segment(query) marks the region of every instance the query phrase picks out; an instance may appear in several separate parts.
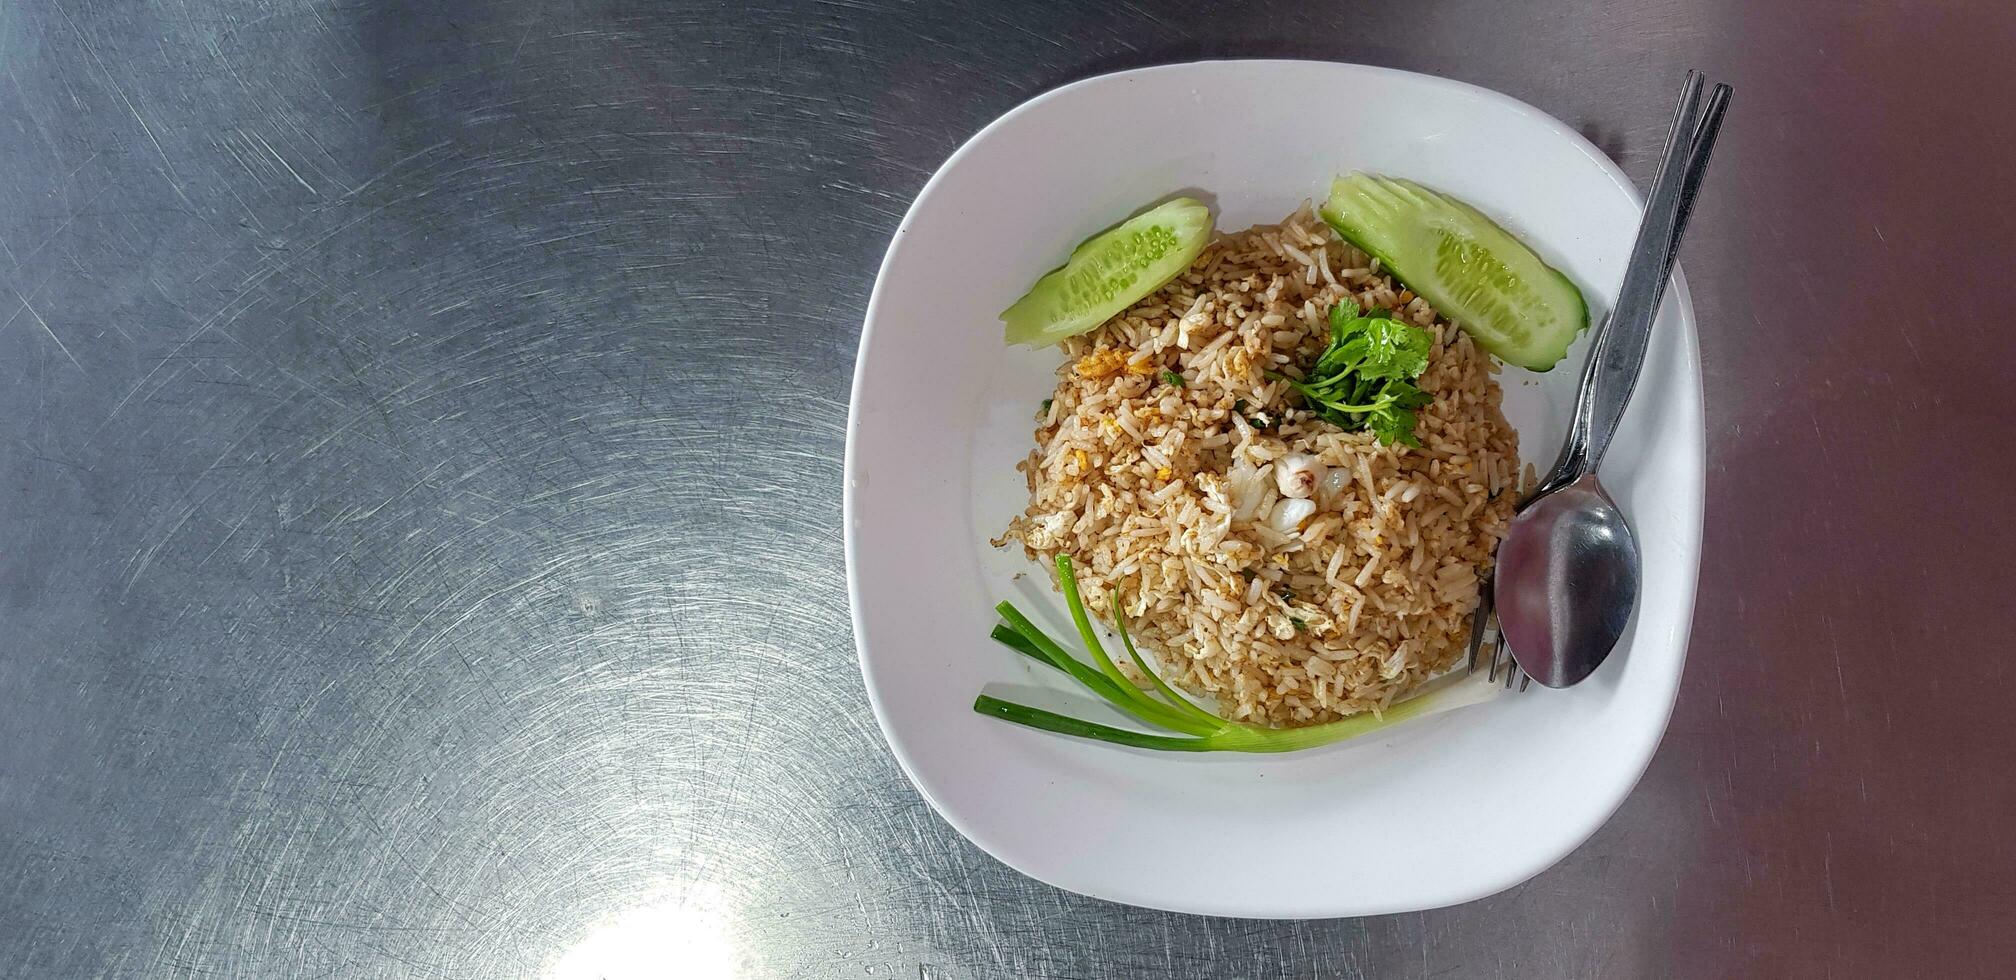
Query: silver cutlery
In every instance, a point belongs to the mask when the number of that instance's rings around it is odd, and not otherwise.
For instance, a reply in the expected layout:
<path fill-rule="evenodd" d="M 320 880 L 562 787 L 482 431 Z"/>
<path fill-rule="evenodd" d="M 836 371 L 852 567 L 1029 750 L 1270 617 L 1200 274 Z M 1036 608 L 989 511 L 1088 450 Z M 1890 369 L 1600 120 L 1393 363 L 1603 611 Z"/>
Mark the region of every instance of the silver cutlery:
<path fill-rule="evenodd" d="M 1569 687 L 1588 677 L 1612 651 L 1629 621 L 1641 583 L 1642 559 L 1629 524 L 1597 478 L 1598 467 L 1616 432 L 1640 372 L 1667 282 L 1732 92 L 1727 84 L 1716 84 L 1703 103 L 1704 74 L 1689 71 L 1614 309 L 1595 335 L 1582 377 L 1571 428 L 1558 461 L 1541 485 L 1522 502 L 1498 550 L 1495 573 L 1486 585 L 1472 626 L 1468 663 L 1475 671 L 1481 649 L 1489 649 L 1492 681 L 1504 669 L 1507 687 L 1518 673 L 1522 691 L 1528 676 L 1551 688 Z M 1495 611 L 1499 643 L 1485 641 Z"/>

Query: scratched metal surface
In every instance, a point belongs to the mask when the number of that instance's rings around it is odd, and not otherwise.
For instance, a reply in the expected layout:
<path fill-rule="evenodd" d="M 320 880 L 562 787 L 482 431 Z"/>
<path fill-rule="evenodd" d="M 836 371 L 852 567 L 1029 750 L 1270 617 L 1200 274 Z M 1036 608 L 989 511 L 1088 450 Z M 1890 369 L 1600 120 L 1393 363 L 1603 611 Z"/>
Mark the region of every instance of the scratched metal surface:
<path fill-rule="evenodd" d="M 2016 11 L 1997 3 L 1492 2 L 1187 4 L 480 2 L 15 2 L 0 6 L 0 972 L 8 977 L 1334 977 L 1995 976 L 2016 952 L 2016 789 L 2006 636 L 2012 301 L 2004 253 L 2016 220 L 2005 177 L 2016 164 Z M 839 491 L 845 397 L 862 309 L 884 244 L 926 177 L 964 137 L 1023 98 L 1077 76 L 1145 63 L 1232 54 L 1330 57 L 1440 72 L 1508 91 L 1582 127 L 1644 182 L 1679 71 L 1696 63 L 1737 84 L 1738 101 L 1686 254 L 1702 325 L 1710 426 L 1709 526 L 1693 656 L 1671 733 L 1637 793 L 1593 842 L 1525 887 L 1462 908 L 1368 920 L 1289 923 L 1207 920 L 1121 908 L 1054 891 L 996 865 L 933 817 L 880 744 L 853 662 L 841 569 Z"/>

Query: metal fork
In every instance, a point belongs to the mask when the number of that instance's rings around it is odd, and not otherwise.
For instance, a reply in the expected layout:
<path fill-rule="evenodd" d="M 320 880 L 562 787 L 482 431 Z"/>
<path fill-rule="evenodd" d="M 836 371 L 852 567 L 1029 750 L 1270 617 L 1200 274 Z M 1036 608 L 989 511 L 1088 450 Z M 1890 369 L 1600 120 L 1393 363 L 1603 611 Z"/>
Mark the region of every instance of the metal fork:
<path fill-rule="evenodd" d="M 1486 658 L 1487 681 L 1496 683 L 1502 671 L 1505 689 L 1513 691 L 1515 678 L 1518 692 L 1526 691 L 1532 678 L 1517 666 L 1497 627 L 1493 581 L 1488 577 L 1480 583 L 1479 602 L 1471 620 L 1467 651 L 1467 672 L 1474 673 L 1479 669 L 1480 653 Z M 1488 634 L 1491 638 L 1488 642 L 1484 639 Z"/>

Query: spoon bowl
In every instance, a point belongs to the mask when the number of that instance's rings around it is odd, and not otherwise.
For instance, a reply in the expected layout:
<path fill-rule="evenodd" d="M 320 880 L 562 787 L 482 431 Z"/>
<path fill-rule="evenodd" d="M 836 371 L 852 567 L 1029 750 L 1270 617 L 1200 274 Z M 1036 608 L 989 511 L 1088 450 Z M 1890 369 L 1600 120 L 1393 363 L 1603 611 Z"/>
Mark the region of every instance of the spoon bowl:
<path fill-rule="evenodd" d="M 1624 632 L 1638 596 L 1641 562 L 1637 543 L 1624 516 L 1591 473 L 1538 498 L 1516 516 L 1500 549 L 1496 574 L 1499 617 L 1505 639 L 1529 674 L 1542 685 L 1559 689 L 1578 683 L 1594 671 Z"/>

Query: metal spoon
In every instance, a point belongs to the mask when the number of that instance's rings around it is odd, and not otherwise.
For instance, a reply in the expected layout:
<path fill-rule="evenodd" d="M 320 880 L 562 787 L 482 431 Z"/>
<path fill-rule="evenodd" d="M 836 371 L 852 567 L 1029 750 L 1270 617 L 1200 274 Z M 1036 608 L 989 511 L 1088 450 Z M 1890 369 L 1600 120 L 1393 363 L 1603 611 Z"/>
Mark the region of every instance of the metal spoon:
<path fill-rule="evenodd" d="M 1612 440 L 1638 377 L 1677 250 L 1732 91 L 1727 84 L 1716 84 L 1703 108 L 1701 97 L 1705 76 L 1690 70 L 1614 310 L 1596 335 L 1581 382 L 1573 422 L 1558 463 L 1539 489 L 1522 504 L 1498 550 L 1494 584 L 1497 613 L 1504 638 L 1518 666 L 1546 687 L 1568 687 L 1588 677 L 1611 652 L 1630 618 L 1641 583 L 1641 556 L 1630 526 L 1597 479 L 1598 465 Z"/>

